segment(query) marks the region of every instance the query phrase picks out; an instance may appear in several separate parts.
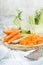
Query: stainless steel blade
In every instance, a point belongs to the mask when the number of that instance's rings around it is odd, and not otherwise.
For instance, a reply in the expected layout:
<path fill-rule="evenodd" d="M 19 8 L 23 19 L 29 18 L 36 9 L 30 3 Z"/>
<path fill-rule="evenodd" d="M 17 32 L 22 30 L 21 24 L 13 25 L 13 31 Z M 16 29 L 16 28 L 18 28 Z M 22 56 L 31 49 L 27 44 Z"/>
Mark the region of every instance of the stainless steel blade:
<path fill-rule="evenodd" d="M 38 49 L 32 52 L 26 56 L 25 57 L 31 60 L 37 60 L 41 57 L 43 57 L 43 48 L 39 48 L 41 49 Z"/>

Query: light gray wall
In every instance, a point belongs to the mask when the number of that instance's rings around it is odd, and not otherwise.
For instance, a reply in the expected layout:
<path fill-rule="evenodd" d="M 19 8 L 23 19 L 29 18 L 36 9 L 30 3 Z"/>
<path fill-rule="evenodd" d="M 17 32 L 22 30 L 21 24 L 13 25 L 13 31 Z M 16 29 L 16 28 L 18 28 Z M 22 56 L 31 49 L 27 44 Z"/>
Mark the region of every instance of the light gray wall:
<path fill-rule="evenodd" d="M 39 9 L 43 7 L 43 0 L 0 0 L 0 17 L 6 15 L 7 16 L 11 15 L 15 15 L 17 10 L 18 9 L 23 11 L 22 16 L 23 19 L 28 19 L 28 17 L 31 13 L 32 15 L 36 9 Z"/>
<path fill-rule="evenodd" d="M 38 8 L 43 7 L 43 0 L 0 0 L 0 15 L 6 15 L 15 14 L 15 10 L 18 9 L 22 10 L 27 14 L 29 14 L 31 12 L 32 14 L 33 10 L 37 9 L 36 8 L 40 9 Z"/>

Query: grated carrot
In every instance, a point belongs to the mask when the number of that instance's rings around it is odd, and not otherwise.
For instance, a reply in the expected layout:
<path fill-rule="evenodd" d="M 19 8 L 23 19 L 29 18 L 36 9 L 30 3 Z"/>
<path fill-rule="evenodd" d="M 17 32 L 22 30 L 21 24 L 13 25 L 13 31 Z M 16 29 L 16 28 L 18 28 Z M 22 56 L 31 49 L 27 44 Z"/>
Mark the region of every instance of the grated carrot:
<path fill-rule="evenodd" d="M 42 44 L 43 42 L 43 36 L 39 36 L 35 34 L 31 34 L 21 40 L 19 43 L 19 44 L 29 46 L 37 45 L 38 44 Z"/>

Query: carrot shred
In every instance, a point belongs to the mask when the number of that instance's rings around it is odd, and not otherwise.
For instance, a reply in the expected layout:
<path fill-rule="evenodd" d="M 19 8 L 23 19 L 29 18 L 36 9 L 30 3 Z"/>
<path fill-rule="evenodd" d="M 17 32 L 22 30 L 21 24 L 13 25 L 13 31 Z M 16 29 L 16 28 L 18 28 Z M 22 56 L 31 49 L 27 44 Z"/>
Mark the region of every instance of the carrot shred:
<path fill-rule="evenodd" d="M 39 36 L 35 34 L 31 34 L 21 40 L 19 43 L 19 44 L 29 46 L 37 45 L 38 44 L 42 44 L 43 42 L 43 36 Z"/>

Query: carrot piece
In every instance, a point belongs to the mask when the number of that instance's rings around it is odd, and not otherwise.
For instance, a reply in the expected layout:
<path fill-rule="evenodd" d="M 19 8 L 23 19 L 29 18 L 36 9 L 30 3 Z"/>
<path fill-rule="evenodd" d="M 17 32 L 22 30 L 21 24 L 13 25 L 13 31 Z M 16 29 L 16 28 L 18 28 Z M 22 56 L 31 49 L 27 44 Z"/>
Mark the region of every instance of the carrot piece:
<path fill-rule="evenodd" d="M 11 30 L 7 31 L 9 30 L 4 30 L 3 32 L 8 35 L 12 32 Z"/>
<path fill-rule="evenodd" d="M 10 30 L 4 30 L 3 32 L 8 35 L 14 31 L 18 31 L 18 29 L 12 29 Z"/>
<path fill-rule="evenodd" d="M 17 30 L 16 30 L 14 31 L 10 34 L 5 37 L 4 39 L 6 42 L 11 38 L 20 32 Z"/>
<path fill-rule="evenodd" d="M 5 41 L 6 35 L 2 40 L 2 42 L 6 42 L 6 39 Z"/>
<path fill-rule="evenodd" d="M 9 38 L 8 43 L 10 43 L 14 40 L 19 39 L 21 37 L 20 33 L 14 36 L 10 39 Z"/>

